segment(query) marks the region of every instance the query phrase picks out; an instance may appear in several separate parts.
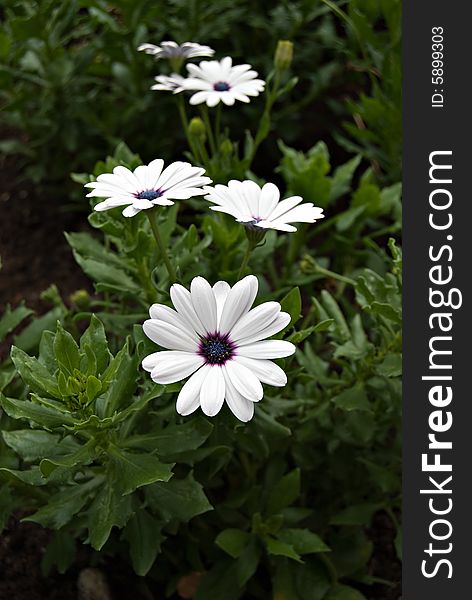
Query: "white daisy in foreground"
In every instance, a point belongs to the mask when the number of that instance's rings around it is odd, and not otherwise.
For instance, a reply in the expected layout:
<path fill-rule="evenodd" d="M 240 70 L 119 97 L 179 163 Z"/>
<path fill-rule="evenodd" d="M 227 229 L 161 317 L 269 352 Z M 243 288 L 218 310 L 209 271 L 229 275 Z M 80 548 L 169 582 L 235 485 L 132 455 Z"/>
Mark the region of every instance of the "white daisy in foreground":
<path fill-rule="evenodd" d="M 155 77 L 156 84 L 152 85 L 150 89 L 160 91 L 169 91 L 174 93 L 178 93 L 184 90 L 183 83 L 185 80 L 185 78 L 178 74 L 174 73 L 169 76 L 165 75 L 160 75 Z"/>
<path fill-rule="evenodd" d="M 248 103 L 251 97 L 257 96 L 264 90 L 265 82 L 257 77 L 258 73 L 247 64 L 232 66 L 232 60 L 229 56 L 219 61 L 201 61 L 199 65 L 187 64 L 189 76 L 184 82 L 184 88 L 190 91 L 198 90 L 190 99 L 190 105 L 205 103 L 210 107 L 216 106 L 220 101 L 229 106 L 234 104 L 236 100 Z"/>
<path fill-rule="evenodd" d="M 219 185 L 204 188 L 207 194 L 204 198 L 216 205 L 210 208 L 215 211 L 222 212 L 232 215 L 237 221 L 251 227 L 257 227 L 263 229 L 273 229 L 288 232 L 295 232 L 297 228 L 290 224 L 295 222 L 312 223 L 324 217 L 322 208 L 314 206 L 313 203 L 302 203 L 303 198 L 299 196 L 290 197 L 280 201 L 280 191 L 273 183 L 266 183 L 262 188 L 256 183 L 250 180 L 242 181 L 231 180 L 227 186 Z"/>
<path fill-rule="evenodd" d="M 186 42 L 180 45 L 173 41 L 163 41 L 160 45 L 156 45 L 148 43 L 141 44 L 137 49 L 153 56 L 157 59 L 187 59 L 199 57 L 209 57 L 213 56 L 215 51 L 208 46 L 192 42 Z"/>
<path fill-rule="evenodd" d="M 232 288 L 224 281 L 217 282 L 213 287 L 202 277 L 196 277 L 191 281 L 190 291 L 178 284 L 171 286 L 170 295 L 176 311 L 162 304 L 154 304 L 150 309 L 151 318 L 144 323 L 143 328 L 146 335 L 154 342 L 168 350 L 153 353 L 144 358 L 142 365 L 156 383 L 170 384 L 189 377 L 179 393 L 176 408 L 181 415 L 192 414 L 200 405 L 206 416 L 215 416 L 220 410 L 225 400 L 236 417 L 246 423 L 254 415 L 254 404 L 263 398 L 262 383 L 280 387 L 286 384 L 287 378 L 283 370 L 271 360 L 289 356 L 295 352 L 295 346 L 288 341 L 266 339 L 283 330 L 290 323 L 290 316 L 282 311 L 278 302 L 267 302 L 251 309 L 258 290 L 258 282 L 255 276 L 249 275 L 235 284 Z"/>
<path fill-rule="evenodd" d="M 201 186 L 211 183 L 211 178 L 204 176 L 205 170 L 185 162 L 174 162 L 164 169 L 164 161 L 159 158 L 146 165 L 139 166 L 133 171 L 123 166 L 118 166 L 113 169 L 113 173 L 99 175 L 96 181 L 85 184 L 85 188 L 93 188 L 87 197 L 99 197 L 107 199 L 95 205 L 94 210 L 102 211 L 121 206 L 127 206 L 123 211 L 124 216 L 131 217 L 143 210 L 152 208 L 157 205 L 164 206 L 174 205 L 174 200 L 180 200 L 202 195 L 205 193 Z"/>

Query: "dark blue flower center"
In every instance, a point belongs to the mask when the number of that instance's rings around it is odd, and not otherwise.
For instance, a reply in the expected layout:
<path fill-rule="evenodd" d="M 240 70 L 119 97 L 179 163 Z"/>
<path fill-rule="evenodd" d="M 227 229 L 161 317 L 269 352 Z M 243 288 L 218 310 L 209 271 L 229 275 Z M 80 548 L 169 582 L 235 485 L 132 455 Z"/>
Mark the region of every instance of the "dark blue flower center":
<path fill-rule="evenodd" d="M 136 195 L 137 200 L 138 199 L 145 199 L 151 201 L 161 196 L 162 192 L 154 190 L 144 190 Z"/>
<path fill-rule="evenodd" d="M 214 83 L 214 90 L 220 92 L 224 91 L 228 91 L 230 89 L 230 85 L 227 82 L 221 81 Z"/>
<path fill-rule="evenodd" d="M 227 336 L 222 336 L 217 333 L 213 334 L 210 334 L 200 342 L 200 353 L 205 359 L 208 364 L 217 365 L 221 365 L 223 364 L 232 357 L 234 348 L 232 343 L 228 340 Z"/>

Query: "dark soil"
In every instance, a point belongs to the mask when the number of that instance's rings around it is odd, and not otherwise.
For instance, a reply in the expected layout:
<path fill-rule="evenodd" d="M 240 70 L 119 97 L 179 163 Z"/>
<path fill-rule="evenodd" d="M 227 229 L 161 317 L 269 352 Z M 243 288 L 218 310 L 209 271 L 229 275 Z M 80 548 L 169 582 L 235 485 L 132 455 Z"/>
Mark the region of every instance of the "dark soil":
<path fill-rule="evenodd" d="M 85 287 L 90 289 L 90 283 L 75 262 L 62 232 L 76 230 L 83 227 L 86 220 L 83 214 L 63 209 L 58 198 L 50 198 L 44 192 L 39 198 L 32 183 L 19 183 L 14 174 L 14 165 L 10 164 L 10 159 L 0 159 L 0 209 L 2 216 L 0 228 L 0 255 L 2 263 L 0 274 L 0 313 L 8 302 L 14 307 L 24 299 L 27 305 L 40 312 L 45 310 L 46 306 L 40 301 L 40 293 L 54 283 L 59 285 L 64 298 L 76 290 Z"/>

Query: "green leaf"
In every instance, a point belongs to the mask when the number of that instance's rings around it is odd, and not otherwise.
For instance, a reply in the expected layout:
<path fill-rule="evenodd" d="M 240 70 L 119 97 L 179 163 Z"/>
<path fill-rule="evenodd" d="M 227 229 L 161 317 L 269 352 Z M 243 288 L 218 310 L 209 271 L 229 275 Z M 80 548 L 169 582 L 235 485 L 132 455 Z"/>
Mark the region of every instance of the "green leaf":
<path fill-rule="evenodd" d="M 44 527 L 55 529 L 60 529 L 69 523 L 82 509 L 92 495 L 94 490 L 103 482 L 103 478 L 96 478 L 86 483 L 69 486 L 50 496 L 46 504 L 33 514 L 22 519 L 24 521 L 29 521 L 38 523 Z"/>
<path fill-rule="evenodd" d="M 329 547 L 323 542 L 319 536 L 307 529 L 298 529 L 282 529 L 277 535 L 277 539 L 293 547 L 296 553 L 301 554 L 299 555 L 331 551 Z"/>
<path fill-rule="evenodd" d="M 0 342 L 19 325 L 22 321 L 33 313 L 33 311 L 22 304 L 13 310 L 12 311 L 10 305 L 7 305 L 6 309 L 0 319 Z M 1 39 L 1 33 L 0 35 L 0 41 Z"/>
<path fill-rule="evenodd" d="M 342 312 L 338 304 L 331 294 L 327 290 L 322 290 L 321 297 L 323 305 L 327 312 L 330 317 L 334 319 L 336 325 L 338 330 L 341 337 L 345 339 L 350 339 L 351 335 L 349 328 Z"/>
<path fill-rule="evenodd" d="M 35 358 L 29 356 L 22 350 L 14 346 L 11 348 L 11 358 L 17 370 L 25 384 L 29 386 L 32 390 L 42 394 L 56 398 L 61 400 L 61 396 L 55 378 L 50 374 L 46 367 Z"/>
<path fill-rule="evenodd" d="M 65 308 L 61 306 L 57 306 L 50 311 L 38 318 L 33 319 L 21 332 L 21 333 L 14 337 L 14 345 L 26 352 L 31 352 L 35 351 L 39 344 L 42 336 L 45 330 L 55 330 L 57 321 L 64 318 Z"/>
<path fill-rule="evenodd" d="M 290 314 L 291 318 L 290 324 L 292 325 L 298 321 L 301 315 L 301 297 L 299 288 L 295 287 L 280 301 L 282 311 L 286 312 Z"/>
<path fill-rule="evenodd" d="M 293 503 L 298 497 L 300 493 L 300 469 L 295 469 L 283 477 L 274 485 L 269 495 L 267 509 L 268 514 L 276 514 Z"/>
<path fill-rule="evenodd" d="M 126 496 L 139 487 L 146 486 L 159 481 L 167 482 L 172 476 L 172 470 L 173 464 L 163 464 L 156 456 L 147 454 L 136 454 L 125 451 L 112 446 L 109 450 L 110 458 L 112 462 L 121 493 Z"/>
<path fill-rule="evenodd" d="M 363 383 L 357 383 L 352 387 L 342 392 L 338 395 L 332 398 L 332 402 L 339 408 L 348 411 L 358 410 L 363 411 L 370 411 L 371 409 Z"/>
<path fill-rule="evenodd" d="M 242 553 L 248 544 L 251 537 L 250 533 L 237 529 L 229 528 L 220 533 L 215 540 L 215 543 L 223 550 L 233 558 L 238 558 Z"/>
<path fill-rule="evenodd" d="M 120 528 L 124 527 L 132 514 L 131 495 L 123 496 L 117 488 L 116 482 L 111 478 L 101 487 L 88 511 L 88 519 L 89 541 L 92 546 L 95 550 L 100 550 L 109 538 L 112 528 L 116 526 Z"/>
<path fill-rule="evenodd" d="M 386 355 L 383 361 L 377 367 L 377 372 L 381 375 L 387 377 L 399 377 L 402 373 L 402 358 L 401 354 L 395 354 L 391 353 Z"/>
<path fill-rule="evenodd" d="M 47 455 L 54 456 L 66 454 L 75 450 L 79 447 L 77 442 L 70 436 L 62 439 L 59 435 L 50 433 L 46 431 L 30 429 L 21 429 L 23 430 L 5 431 L 1 433 L 6 444 L 11 448 L 24 460 L 28 462 L 43 458 Z"/>
<path fill-rule="evenodd" d="M 132 396 L 136 388 L 138 372 L 137 371 L 137 355 L 131 356 L 129 350 L 129 342 L 127 341 L 124 346 L 110 363 L 109 367 L 105 371 L 102 378 L 102 384 L 105 388 L 109 386 L 104 402 L 105 408 L 105 415 L 110 416 L 125 406 L 131 404 Z"/>
<path fill-rule="evenodd" d="M 197 417 L 180 424 L 170 425 L 161 431 L 134 436 L 126 440 L 127 447 L 138 447 L 142 449 L 151 451 L 155 450 L 159 456 L 168 456 L 187 451 L 194 450 L 203 444 L 213 430 L 213 425 L 207 420 L 201 417 Z"/>
<path fill-rule="evenodd" d="M 350 189 L 353 175 L 355 171 L 361 162 L 362 156 L 358 155 L 336 169 L 333 175 L 332 184 L 329 200 L 330 203 L 347 193 Z"/>
<path fill-rule="evenodd" d="M 130 555 L 134 571 L 140 576 L 145 576 L 151 568 L 160 550 L 161 544 L 165 537 L 162 533 L 162 523 L 152 517 L 146 510 L 140 509 L 134 515 L 128 522 L 123 533 L 123 538 L 129 543 L 130 549 Z"/>
<path fill-rule="evenodd" d="M 62 456 L 58 458 L 44 458 L 40 463 L 40 470 L 43 476 L 47 478 L 59 467 L 70 468 L 80 465 L 80 466 L 89 464 L 94 460 L 95 452 L 96 440 L 92 438 L 85 444 L 79 447 L 76 451 L 71 454 Z"/>
<path fill-rule="evenodd" d="M 74 420 L 72 417 L 52 408 L 46 407 L 29 401 L 7 398 L 2 394 L 0 394 L 0 404 L 8 415 L 15 419 L 26 419 L 31 420 L 48 429 L 53 428 L 61 427 L 65 425 L 74 425 Z"/>
<path fill-rule="evenodd" d="M 302 562 L 300 556 L 295 550 L 292 545 L 270 537 L 265 539 L 267 550 L 269 554 L 279 556 L 284 556 L 290 558 L 295 561 Z"/>
<path fill-rule="evenodd" d="M 76 543 L 74 538 L 71 534 L 64 531 L 55 532 L 52 540 L 47 546 L 41 561 L 41 570 L 44 577 L 48 575 L 52 567 L 55 566 L 60 574 L 64 574 L 72 565 L 76 557 Z"/>
<path fill-rule="evenodd" d="M 64 329 L 60 323 L 57 324 L 57 331 L 54 340 L 54 350 L 58 366 L 66 375 L 73 376 L 74 374 L 74 370 L 80 368 L 80 356 L 78 347 L 71 334 L 64 330 Z"/>
<path fill-rule="evenodd" d="M 95 355 L 97 367 L 97 373 L 99 374 L 103 373 L 108 365 L 111 356 L 108 347 L 108 343 L 103 325 L 99 319 L 93 314 L 89 326 L 80 339 L 80 347 L 82 351 L 85 351 L 85 346 L 89 346 Z"/>
<path fill-rule="evenodd" d="M 146 488 L 146 495 L 151 506 L 160 512 L 164 518 L 169 519 L 175 518 L 181 521 L 186 522 L 195 516 L 207 512 L 213 508 L 205 495 L 202 486 L 194 479 L 191 472 L 185 479 L 172 479 L 166 483 L 158 483 Z"/>
<path fill-rule="evenodd" d="M 367 503 L 352 505 L 334 516 L 330 521 L 331 524 L 338 525 L 356 525 L 369 526 L 373 516 L 382 506 L 381 504 Z"/>
<path fill-rule="evenodd" d="M 98 396 L 102 389 L 102 385 L 99 379 L 91 375 L 87 378 L 86 385 L 86 391 L 87 399 L 89 403 L 91 402 Z"/>

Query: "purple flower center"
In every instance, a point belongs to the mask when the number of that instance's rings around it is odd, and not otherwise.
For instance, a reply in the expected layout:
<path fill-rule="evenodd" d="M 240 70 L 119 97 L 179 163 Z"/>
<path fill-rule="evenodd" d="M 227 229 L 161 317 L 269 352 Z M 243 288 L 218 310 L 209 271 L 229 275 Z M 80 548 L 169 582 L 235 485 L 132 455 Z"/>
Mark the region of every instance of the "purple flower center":
<path fill-rule="evenodd" d="M 207 364 L 214 365 L 222 365 L 224 364 L 233 357 L 235 346 L 229 339 L 228 335 L 222 335 L 218 333 L 212 333 L 214 334 L 209 334 L 200 341 L 199 354 L 204 357 Z"/>
<path fill-rule="evenodd" d="M 161 191 L 153 190 L 144 190 L 136 195 L 137 200 L 138 199 L 143 199 L 151 201 L 162 196 L 162 192 Z"/>
<path fill-rule="evenodd" d="M 230 89 L 230 85 L 226 82 L 222 81 L 217 81 L 213 86 L 215 91 L 221 92 L 226 91 L 227 91 Z"/>

